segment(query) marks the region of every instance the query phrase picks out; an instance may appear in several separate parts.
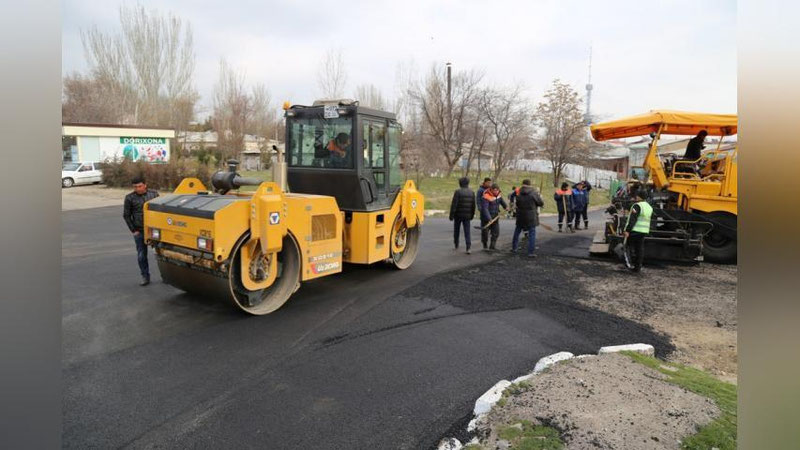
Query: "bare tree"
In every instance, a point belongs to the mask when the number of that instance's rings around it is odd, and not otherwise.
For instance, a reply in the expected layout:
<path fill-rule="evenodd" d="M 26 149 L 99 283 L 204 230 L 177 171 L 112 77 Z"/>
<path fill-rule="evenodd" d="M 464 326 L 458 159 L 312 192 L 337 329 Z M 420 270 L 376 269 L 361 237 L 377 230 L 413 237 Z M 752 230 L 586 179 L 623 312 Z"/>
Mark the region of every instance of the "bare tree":
<path fill-rule="evenodd" d="M 112 94 L 104 85 L 93 78 L 76 73 L 64 77 L 62 97 L 62 121 L 67 122 L 94 123 L 119 123 L 121 118 L 120 112 Z"/>
<path fill-rule="evenodd" d="M 356 87 L 355 99 L 359 101 L 360 105 L 380 110 L 387 110 L 389 101 L 385 98 L 377 87 L 372 84 L 363 84 Z"/>
<path fill-rule="evenodd" d="M 265 138 L 276 132 L 277 115 L 271 104 L 271 95 L 263 84 L 256 84 L 248 91 L 244 74 L 233 68 L 223 59 L 220 63 L 219 78 L 214 90 L 212 125 L 217 134 L 218 146 L 225 158 L 232 157 L 245 149 L 245 134 L 251 134 L 261 138 Z"/>
<path fill-rule="evenodd" d="M 462 170 L 462 176 L 469 176 L 476 157 L 479 159 L 487 143 L 490 134 L 489 129 L 484 122 L 484 116 L 476 114 L 473 120 L 471 120 L 473 129 L 471 134 L 472 138 L 467 149 L 467 161 L 465 166 Z M 480 177 L 480 169 L 478 172 L 478 177 Z"/>
<path fill-rule="evenodd" d="M 185 130 L 194 113 L 194 106 L 198 97 L 192 83 L 195 64 L 195 58 L 191 25 L 172 15 L 163 16 L 155 10 L 148 11 L 141 5 L 131 7 L 123 5 L 119 8 L 120 30 L 118 34 L 104 33 L 95 26 L 82 33 L 82 39 L 92 78 L 103 87 L 104 91 L 113 97 L 124 121 L 136 124 L 171 126 L 179 130 Z"/>
<path fill-rule="evenodd" d="M 585 126 L 580 99 L 577 92 L 569 85 L 556 78 L 544 96 L 544 101 L 538 104 L 535 119 L 536 124 L 540 127 L 541 137 L 539 141 L 541 154 L 550 162 L 552 170 L 554 186 L 558 186 L 564 167 L 568 164 L 578 161 L 581 156 L 581 150 L 586 149 Z"/>
<path fill-rule="evenodd" d="M 449 98 L 445 70 L 439 70 L 434 66 L 425 80 L 422 87 L 416 86 L 411 90 L 410 95 L 415 102 L 420 111 L 423 124 L 423 133 L 432 138 L 432 143 L 437 151 L 443 155 L 447 165 L 447 176 L 451 174 L 454 167 L 461 159 L 465 151 L 465 144 L 471 142 L 474 137 L 472 133 L 475 129 L 471 122 L 475 117 L 475 111 L 480 92 L 479 85 L 483 74 L 473 70 L 456 74 L 452 79 Z"/>
<path fill-rule="evenodd" d="M 494 176 L 496 180 L 508 163 L 518 156 L 525 146 L 529 143 L 531 130 L 530 121 L 531 112 L 528 107 L 526 100 L 523 96 L 522 87 L 518 85 L 509 89 L 500 89 L 488 88 L 483 90 L 480 100 L 480 111 L 486 122 L 492 136 Z"/>
<path fill-rule="evenodd" d="M 244 82 L 244 75 L 231 68 L 225 60 L 220 60 L 219 78 L 214 88 L 212 125 L 217 133 L 218 148 L 226 159 L 234 156 L 244 149 L 244 137 L 249 111 L 249 101 Z"/>
<path fill-rule="evenodd" d="M 262 137 L 274 136 L 277 118 L 277 110 L 273 108 L 271 95 L 268 89 L 261 82 L 252 87 L 251 92 L 251 117 L 248 118 L 246 133 L 253 134 Z"/>
<path fill-rule="evenodd" d="M 341 98 L 345 90 L 347 82 L 347 73 L 341 49 L 329 48 L 317 69 L 317 76 L 318 86 L 323 97 L 330 98 Z"/>

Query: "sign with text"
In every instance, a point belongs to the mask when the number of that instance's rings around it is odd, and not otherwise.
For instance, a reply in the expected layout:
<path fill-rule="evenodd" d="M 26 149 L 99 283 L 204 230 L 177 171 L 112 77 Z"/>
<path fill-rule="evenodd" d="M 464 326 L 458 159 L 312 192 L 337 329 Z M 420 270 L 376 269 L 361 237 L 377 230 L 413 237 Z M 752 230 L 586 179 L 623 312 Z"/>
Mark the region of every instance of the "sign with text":
<path fill-rule="evenodd" d="M 123 156 L 132 160 L 143 160 L 147 162 L 156 162 L 154 163 L 166 162 L 169 158 L 169 144 L 167 138 L 137 137 L 120 137 L 120 144 Z"/>

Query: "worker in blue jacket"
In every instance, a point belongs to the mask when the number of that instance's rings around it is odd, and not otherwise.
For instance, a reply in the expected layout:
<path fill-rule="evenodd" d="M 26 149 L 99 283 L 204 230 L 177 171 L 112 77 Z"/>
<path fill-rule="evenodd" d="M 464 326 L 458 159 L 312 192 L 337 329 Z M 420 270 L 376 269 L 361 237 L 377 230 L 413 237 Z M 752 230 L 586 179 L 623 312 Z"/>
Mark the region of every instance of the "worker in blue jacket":
<path fill-rule="evenodd" d="M 573 204 L 574 226 L 575 230 L 581 230 L 580 223 L 581 218 L 583 218 L 586 228 L 588 228 L 588 219 L 587 215 L 588 201 L 588 194 L 582 181 L 574 185 L 572 190 Z"/>

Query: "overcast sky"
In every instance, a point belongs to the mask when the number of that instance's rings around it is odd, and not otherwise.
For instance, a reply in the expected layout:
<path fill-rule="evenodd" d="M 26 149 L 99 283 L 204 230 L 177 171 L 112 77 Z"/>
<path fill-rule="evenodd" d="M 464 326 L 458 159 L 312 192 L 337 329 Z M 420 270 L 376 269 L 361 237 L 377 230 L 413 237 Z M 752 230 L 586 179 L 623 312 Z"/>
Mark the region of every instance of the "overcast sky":
<path fill-rule="evenodd" d="M 485 81 L 495 84 L 523 83 L 530 98 L 537 100 L 554 77 L 571 83 L 583 96 L 587 80 L 589 50 L 592 46 L 592 112 L 606 119 L 661 108 L 727 113 L 736 113 L 736 1 L 573 1 L 471 1 L 459 0 L 349 1 L 233 0 L 212 2 L 201 0 L 141 1 L 145 7 L 173 13 L 192 24 L 197 58 L 195 84 L 202 97 L 199 118 L 206 116 L 221 57 L 246 73 L 248 82 L 264 82 L 277 104 L 285 100 L 306 105 L 319 96 L 315 70 L 328 48 L 341 48 L 348 70 L 347 92 L 351 98 L 357 84 L 374 83 L 390 98 L 397 87 L 398 68 L 414 68 L 420 76 L 434 64 L 452 63 L 455 71 L 476 68 L 485 71 Z M 117 31 L 119 1 L 63 0 L 62 72 L 86 71 L 87 66 L 79 32 L 96 24 L 102 31 Z"/>

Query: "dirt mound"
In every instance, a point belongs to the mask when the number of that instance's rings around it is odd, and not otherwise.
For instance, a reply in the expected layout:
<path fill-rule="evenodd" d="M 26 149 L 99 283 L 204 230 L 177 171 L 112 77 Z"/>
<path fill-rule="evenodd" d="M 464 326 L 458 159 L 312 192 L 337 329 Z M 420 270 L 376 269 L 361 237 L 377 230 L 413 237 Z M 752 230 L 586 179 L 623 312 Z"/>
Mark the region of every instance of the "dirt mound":
<path fill-rule="evenodd" d="M 500 439 L 503 431 L 520 424 L 523 419 L 535 418 L 535 422 L 558 429 L 568 449 L 679 449 L 681 439 L 696 432 L 698 428 L 712 421 L 721 413 L 713 401 L 665 381 L 662 374 L 620 354 L 609 354 L 595 357 L 573 359 L 558 364 L 531 378 L 520 393 L 510 396 L 504 406 L 496 406 L 484 421 L 491 429 L 485 448 L 500 448 L 508 444 Z"/>

